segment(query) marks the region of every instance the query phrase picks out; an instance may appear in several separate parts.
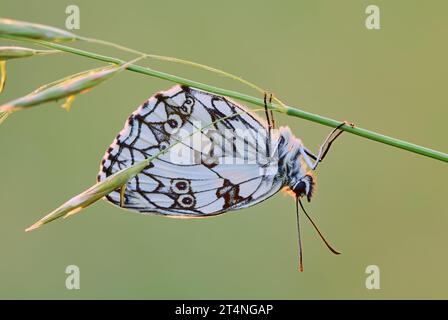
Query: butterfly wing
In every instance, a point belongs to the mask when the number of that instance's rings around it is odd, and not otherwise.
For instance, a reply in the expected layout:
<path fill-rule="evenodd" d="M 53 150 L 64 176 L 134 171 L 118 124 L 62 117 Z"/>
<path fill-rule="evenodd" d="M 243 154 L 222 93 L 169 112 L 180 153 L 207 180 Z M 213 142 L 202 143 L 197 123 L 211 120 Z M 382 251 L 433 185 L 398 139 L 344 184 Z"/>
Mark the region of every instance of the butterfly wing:
<path fill-rule="evenodd" d="M 102 180 L 116 172 L 152 156 L 159 155 L 150 165 L 128 182 L 124 195 L 124 208 L 142 212 L 176 216 L 199 217 L 219 214 L 227 211 L 251 206 L 268 198 L 280 190 L 283 185 L 283 178 L 277 173 L 278 160 L 269 156 L 270 148 L 266 143 L 267 131 L 265 123 L 243 107 L 225 98 L 187 87 L 176 86 L 171 89 L 153 96 L 137 109 L 128 119 L 125 126 L 106 152 L 101 164 L 98 181 Z M 107 196 L 108 201 L 120 206 L 120 191 L 114 191 Z"/>

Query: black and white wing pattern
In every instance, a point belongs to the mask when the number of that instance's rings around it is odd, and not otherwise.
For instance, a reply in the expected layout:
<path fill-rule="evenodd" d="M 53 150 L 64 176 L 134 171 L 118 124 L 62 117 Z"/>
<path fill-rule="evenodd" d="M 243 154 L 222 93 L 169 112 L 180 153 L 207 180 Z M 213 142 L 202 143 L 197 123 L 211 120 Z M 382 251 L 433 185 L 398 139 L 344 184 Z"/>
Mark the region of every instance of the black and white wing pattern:
<path fill-rule="evenodd" d="M 159 154 L 162 150 L 166 151 L 151 162 L 149 166 L 127 183 L 124 195 L 124 208 L 146 213 L 151 213 L 171 216 L 198 217 L 221 214 L 227 211 L 248 207 L 267 199 L 282 188 L 284 180 L 277 170 L 278 160 L 268 154 L 266 124 L 245 108 L 226 98 L 183 86 L 175 86 L 169 90 L 156 94 L 141 105 L 128 119 L 124 127 L 106 152 L 101 164 L 98 181 L 102 180 L 116 172 L 152 156 Z M 107 200 L 116 205 L 120 206 L 120 192 L 116 190 L 107 196 Z"/>

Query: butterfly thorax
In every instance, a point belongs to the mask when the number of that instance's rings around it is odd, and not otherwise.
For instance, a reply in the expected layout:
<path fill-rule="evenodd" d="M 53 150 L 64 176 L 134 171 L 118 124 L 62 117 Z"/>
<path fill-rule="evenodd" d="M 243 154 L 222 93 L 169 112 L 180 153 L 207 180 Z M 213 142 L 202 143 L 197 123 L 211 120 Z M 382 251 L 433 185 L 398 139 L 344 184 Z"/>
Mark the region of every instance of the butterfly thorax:
<path fill-rule="evenodd" d="M 293 192 L 295 196 L 301 197 L 306 196 L 309 202 L 314 191 L 315 179 L 311 171 L 301 156 L 302 145 L 302 141 L 293 135 L 289 127 L 279 127 L 278 147 L 277 148 L 279 164 L 279 173 L 283 178 L 284 184 L 289 190 Z"/>

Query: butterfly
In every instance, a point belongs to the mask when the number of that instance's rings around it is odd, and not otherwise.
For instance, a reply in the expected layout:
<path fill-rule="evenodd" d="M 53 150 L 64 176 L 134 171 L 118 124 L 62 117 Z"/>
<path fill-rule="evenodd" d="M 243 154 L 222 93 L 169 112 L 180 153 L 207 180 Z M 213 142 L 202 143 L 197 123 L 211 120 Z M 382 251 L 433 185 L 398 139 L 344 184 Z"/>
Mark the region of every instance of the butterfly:
<path fill-rule="evenodd" d="M 147 167 L 127 183 L 125 189 L 113 191 L 105 198 L 115 205 L 146 214 L 156 214 L 174 217 L 200 218 L 217 215 L 230 211 L 249 207 L 268 199 L 283 188 L 295 196 L 297 216 L 299 220 L 299 204 L 322 239 L 332 252 L 339 254 L 328 243 L 305 210 L 300 200 L 303 196 L 310 202 L 315 186 L 315 177 L 313 172 L 326 155 L 332 143 L 342 132 L 339 126 L 331 132 L 316 155 L 306 148 L 300 139 L 296 138 L 288 127 L 275 128 L 272 112 L 268 113 L 267 104 L 267 95 L 264 96 L 266 120 L 262 119 L 249 109 L 227 98 L 190 87 L 177 85 L 170 89 L 156 94 L 144 102 L 127 120 L 124 127 L 107 150 L 102 160 L 97 180 L 101 181 L 118 171 L 150 157 L 157 156 Z M 300 270 L 303 270 L 300 231 L 299 227 Z"/>

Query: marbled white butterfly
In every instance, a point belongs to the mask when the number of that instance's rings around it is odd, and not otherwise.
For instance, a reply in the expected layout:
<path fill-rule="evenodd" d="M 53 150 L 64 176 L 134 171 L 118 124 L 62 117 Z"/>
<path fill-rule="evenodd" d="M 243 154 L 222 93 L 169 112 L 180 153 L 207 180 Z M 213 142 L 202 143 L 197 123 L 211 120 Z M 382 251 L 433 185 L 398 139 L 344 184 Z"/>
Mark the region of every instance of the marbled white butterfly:
<path fill-rule="evenodd" d="M 156 94 L 143 103 L 128 119 L 125 126 L 105 153 L 97 179 L 101 181 L 118 171 L 159 153 L 177 142 L 176 146 L 159 156 L 147 167 L 127 183 L 124 193 L 117 190 L 107 195 L 107 200 L 124 208 L 150 214 L 157 214 L 175 217 L 204 217 L 221 214 L 228 211 L 249 207 L 269 198 L 284 188 L 296 197 L 298 218 L 298 204 L 302 205 L 300 198 L 305 197 L 310 200 L 313 194 L 315 179 L 312 172 L 325 156 L 331 144 L 342 132 L 337 128 L 332 131 L 316 155 L 306 148 L 301 141 L 293 135 L 288 127 L 274 128 L 272 113 L 266 111 L 267 121 L 259 118 L 246 108 L 226 98 L 185 86 L 176 86 L 167 91 Z M 323 240 L 333 253 L 339 253 L 331 248 L 310 218 L 305 212 Z M 299 230 L 300 266 L 302 271 L 300 234 Z"/>

